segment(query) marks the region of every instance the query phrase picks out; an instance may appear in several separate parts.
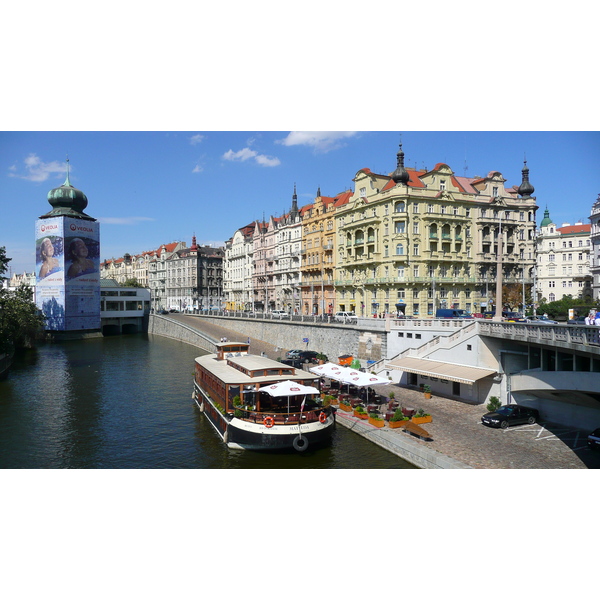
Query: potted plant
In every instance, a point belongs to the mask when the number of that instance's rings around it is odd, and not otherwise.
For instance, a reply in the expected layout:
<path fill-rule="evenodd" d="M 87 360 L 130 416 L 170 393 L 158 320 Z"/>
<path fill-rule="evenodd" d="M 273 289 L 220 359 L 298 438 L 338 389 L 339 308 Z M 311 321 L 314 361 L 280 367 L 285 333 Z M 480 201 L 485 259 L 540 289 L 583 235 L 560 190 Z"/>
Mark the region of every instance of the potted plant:
<path fill-rule="evenodd" d="M 360 405 L 360 404 L 355 407 L 353 415 L 357 417 L 362 420 L 366 420 L 368 419 L 368 415 L 365 409 L 362 405 Z"/>
<path fill-rule="evenodd" d="M 368 416 L 368 422 L 372 425 L 379 428 L 384 427 L 385 423 L 384 419 L 383 418 L 380 414 L 376 413 L 370 413 Z"/>
<path fill-rule="evenodd" d="M 432 418 L 430 414 L 426 413 L 423 409 L 419 409 L 416 414 L 411 418 L 412 422 L 418 425 L 421 424 L 428 423 L 432 422 Z"/>
<path fill-rule="evenodd" d="M 404 415 L 401 408 L 397 408 L 389 422 L 389 428 L 398 428 L 402 426 L 403 422 L 407 421 L 410 419 Z"/>
<path fill-rule="evenodd" d="M 431 398 L 431 389 L 429 385 L 424 385 L 423 388 L 424 397 L 427 399 Z"/>
<path fill-rule="evenodd" d="M 348 397 L 347 396 L 342 398 L 339 402 L 339 406 L 343 411 L 348 412 L 352 412 L 352 409 L 353 410 Z"/>
<path fill-rule="evenodd" d="M 316 360 L 320 363 L 318 364 L 323 364 L 327 362 L 328 362 L 328 358 L 325 354 L 321 353 L 318 353 L 316 357 Z"/>
<path fill-rule="evenodd" d="M 242 403 L 239 395 L 235 395 L 233 399 L 233 405 L 234 407 L 238 407 L 242 405 Z"/>
<path fill-rule="evenodd" d="M 244 414 L 243 411 L 238 408 L 237 407 L 234 411 L 234 417 L 238 418 L 242 418 L 243 414 Z"/>
<path fill-rule="evenodd" d="M 489 402 L 486 406 L 488 412 L 494 412 L 501 407 L 501 403 L 498 397 L 499 396 L 491 396 Z"/>

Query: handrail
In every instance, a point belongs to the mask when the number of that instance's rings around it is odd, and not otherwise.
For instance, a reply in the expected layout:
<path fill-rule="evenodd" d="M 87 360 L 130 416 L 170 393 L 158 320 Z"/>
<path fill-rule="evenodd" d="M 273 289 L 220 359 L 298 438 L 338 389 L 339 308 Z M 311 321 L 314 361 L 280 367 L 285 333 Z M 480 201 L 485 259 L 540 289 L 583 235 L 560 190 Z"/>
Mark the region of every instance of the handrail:
<path fill-rule="evenodd" d="M 243 414 L 240 419 L 256 423 L 262 423 L 268 417 L 273 418 L 274 424 L 281 425 L 292 425 L 309 423 L 319 421 L 319 417 L 321 412 L 325 413 L 329 417 L 333 410 L 331 406 L 319 407 L 308 410 L 301 413 L 299 411 L 289 412 L 264 411 L 248 410 L 237 407 Z"/>

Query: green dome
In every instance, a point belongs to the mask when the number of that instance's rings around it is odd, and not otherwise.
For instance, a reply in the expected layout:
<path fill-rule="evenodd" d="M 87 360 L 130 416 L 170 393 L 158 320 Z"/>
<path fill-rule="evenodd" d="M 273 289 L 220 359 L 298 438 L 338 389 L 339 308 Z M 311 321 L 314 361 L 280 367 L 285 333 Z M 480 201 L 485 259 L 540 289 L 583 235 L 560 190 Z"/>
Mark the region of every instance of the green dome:
<path fill-rule="evenodd" d="M 88 206 L 88 200 L 85 194 L 80 190 L 72 186 L 69 179 L 69 174 L 67 170 L 66 180 L 62 185 L 49 191 L 47 195 L 47 199 L 53 209 L 40 218 L 44 218 L 58 216 L 67 216 L 94 220 L 82 211 Z"/>
<path fill-rule="evenodd" d="M 549 209 L 548 211 L 547 207 L 544 213 L 544 217 L 540 223 L 540 227 L 544 227 L 549 225 L 553 223 L 553 222 L 550 218 L 549 213 Z"/>

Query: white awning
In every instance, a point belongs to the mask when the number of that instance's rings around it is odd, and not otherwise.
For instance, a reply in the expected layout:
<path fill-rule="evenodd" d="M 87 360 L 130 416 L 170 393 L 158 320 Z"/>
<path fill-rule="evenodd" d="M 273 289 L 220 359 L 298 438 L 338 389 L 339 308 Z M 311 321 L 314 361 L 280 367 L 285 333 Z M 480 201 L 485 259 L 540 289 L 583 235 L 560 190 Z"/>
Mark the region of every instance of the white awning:
<path fill-rule="evenodd" d="M 449 363 L 427 359 L 410 357 L 403 357 L 390 362 L 386 363 L 386 368 L 390 368 L 451 381 L 462 383 L 471 384 L 483 378 L 497 374 L 497 370 L 462 365 L 453 363 Z"/>

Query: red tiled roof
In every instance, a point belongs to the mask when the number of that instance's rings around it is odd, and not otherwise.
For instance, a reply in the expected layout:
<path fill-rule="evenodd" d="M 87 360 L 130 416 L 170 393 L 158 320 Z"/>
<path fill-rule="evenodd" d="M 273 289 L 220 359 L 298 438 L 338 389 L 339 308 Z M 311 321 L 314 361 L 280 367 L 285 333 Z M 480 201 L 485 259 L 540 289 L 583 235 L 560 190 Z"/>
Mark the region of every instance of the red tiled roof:
<path fill-rule="evenodd" d="M 557 231 L 564 235 L 568 234 L 585 233 L 591 233 L 591 224 L 576 224 L 578 225 L 573 225 L 557 228 Z"/>

